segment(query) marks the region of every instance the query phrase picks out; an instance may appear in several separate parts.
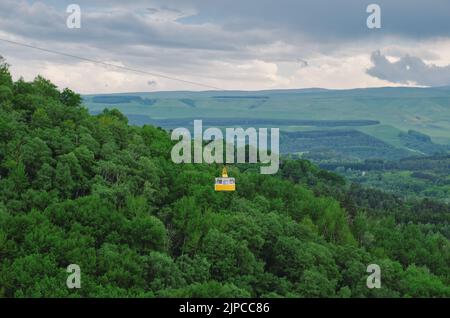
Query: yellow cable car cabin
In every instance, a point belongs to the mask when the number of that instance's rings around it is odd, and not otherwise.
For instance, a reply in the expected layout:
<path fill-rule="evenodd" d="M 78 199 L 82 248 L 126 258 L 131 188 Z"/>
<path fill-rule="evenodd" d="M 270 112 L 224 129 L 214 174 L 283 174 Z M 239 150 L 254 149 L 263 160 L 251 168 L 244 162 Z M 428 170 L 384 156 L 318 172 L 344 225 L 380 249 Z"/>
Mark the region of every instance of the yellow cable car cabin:
<path fill-rule="evenodd" d="M 235 178 L 228 177 L 227 171 L 225 167 L 224 167 L 222 171 L 222 177 L 216 178 L 215 179 L 215 191 L 235 191 L 236 186 L 235 183 Z"/>

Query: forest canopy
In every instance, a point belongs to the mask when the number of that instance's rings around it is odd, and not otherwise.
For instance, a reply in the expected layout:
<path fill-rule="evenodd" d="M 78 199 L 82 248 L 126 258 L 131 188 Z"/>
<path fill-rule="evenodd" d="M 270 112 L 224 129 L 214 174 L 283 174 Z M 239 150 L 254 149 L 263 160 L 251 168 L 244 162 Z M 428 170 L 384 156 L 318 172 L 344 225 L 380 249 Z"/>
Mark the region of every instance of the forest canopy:
<path fill-rule="evenodd" d="M 0 65 L 0 297 L 450 297 L 449 206 L 428 200 L 416 202 L 402 200 L 392 195 L 350 184 L 339 176 L 321 169 L 304 160 L 283 160 L 277 175 L 260 175 L 254 165 L 231 166 L 229 173 L 237 180 L 237 191 L 233 193 L 216 193 L 213 187 L 214 177 L 219 176 L 222 166 L 202 164 L 175 164 L 170 160 L 171 140 L 167 131 L 153 126 L 130 126 L 126 117 L 117 110 L 106 110 L 95 116 L 89 114 L 79 95 L 69 89 L 59 90 L 49 81 L 39 76 L 32 81 L 12 80 L 7 65 Z M 79 264 L 81 271 L 81 289 L 69 289 L 66 285 L 68 264 Z M 369 289 L 366 285 L 368 264 L 378 264 L 381 269 L 381 289 Z"/>

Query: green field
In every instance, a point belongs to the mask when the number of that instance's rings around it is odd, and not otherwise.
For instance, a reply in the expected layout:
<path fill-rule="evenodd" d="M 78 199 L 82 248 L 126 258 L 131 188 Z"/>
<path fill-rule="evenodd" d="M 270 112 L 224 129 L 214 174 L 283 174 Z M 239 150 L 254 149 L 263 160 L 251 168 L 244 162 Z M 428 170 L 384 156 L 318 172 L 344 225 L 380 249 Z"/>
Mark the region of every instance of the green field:
<path fill-rule="evenodd" d="M 288 151 L 294 153 L 308 151 L 336 151 L 350 160 L 356 159 L 362 160 L 373 157 L 379 157 L 385 159 L 419 155 L 431 155 L 437 152 L 447 152 L 450 144 L 450 88 L 381 88 L 342 90 L 307 89 L 303 90 L 278 90 L 249 92 L 239 91 L 175 92 L 135 93 L 84 96 L 84 102 L 92 113 L 99 113 L 105 108 L 116 108 L 128 116 L 130 123 L 138 125 L 153 124 L 164 128 L 191 127 L 193 119 L 203 119 L 205 126 L 211 125 L 220 127 L 241 126 L 268 127 L 279 127 L 282 132 L 314 131 L 340 134 L 341 130 L 358 131 L 363 134 L 349 133 L 355 138 L 352 142 L 357 147 L 371 147 L 374 143 L 382 143 L 375 148 L 355 151 L 339 143 L 340 139 L 336 137 L 337 143 L 332 145 L 322 139 L 317 139 L 314 146 L 303 147 L 302 140 L 289 140 L 290 136 L 285 135 L 285 144 L 297 145 L 294 150 L 290 145 Z M 430 136 L 430 141 L 420 137 L 421 133 Z M 420 134 L 410 135 L 409 130 Z M 323 121 L 333 121 L 332 125 Z"/>

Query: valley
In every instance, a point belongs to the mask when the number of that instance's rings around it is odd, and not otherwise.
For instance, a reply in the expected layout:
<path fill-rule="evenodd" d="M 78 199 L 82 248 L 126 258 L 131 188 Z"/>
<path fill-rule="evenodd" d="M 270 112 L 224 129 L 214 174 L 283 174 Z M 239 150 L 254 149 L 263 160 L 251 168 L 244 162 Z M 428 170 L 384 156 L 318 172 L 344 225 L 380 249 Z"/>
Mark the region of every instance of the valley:
<path fill-rule="evenodd" d="M 140 126 L 148 124 L 169 130 L 179 127 L 191 127 L 195 119 L 201 119 L 205 127 L 218 127 L 224 129 L 228 127 L 280 127 L 280 153 L 284 156 L 307 159 L 325 168 L 338 173 L 355 182 L 408 197 L 428 197 L 448 201 L 449 193 L 448 176 L 450 169 L 435 168 L 436 161 L 425 159 L 450 154 L 450 88 L 402 88 L 385 87 L 347 90 L 308 89 L 288 90 L 248 91 L 217 91 L 191 92 L 185 91 L 99 95 L 89 95 L 82 97 L 91 114 L 99 114 L 106 108 L 116 108 L 126 115 L 130 124 Z M 409 159 L 430 161 L 426 171 L 427 177 L 422 176 L 400 163 Z M 384 164 L 378 169 L 368 171 L 366 163 L 372 160 L 381 160 Z M 389 165 L 396 165 L 397 169 L 387 169 Z"/>

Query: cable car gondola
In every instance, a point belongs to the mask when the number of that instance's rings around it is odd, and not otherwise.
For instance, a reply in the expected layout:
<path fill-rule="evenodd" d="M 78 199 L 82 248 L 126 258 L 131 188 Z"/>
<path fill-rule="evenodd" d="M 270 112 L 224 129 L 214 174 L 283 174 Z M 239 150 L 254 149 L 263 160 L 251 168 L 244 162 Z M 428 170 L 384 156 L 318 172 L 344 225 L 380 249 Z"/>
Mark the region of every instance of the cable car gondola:
<path fill-rule="evenodd" d="M 225 166 L 222 171 L 222 177 L 215 178 L 215 191 L 235 191 L 236 187 L 235 182 L 235 178 L 229 177 L 228 176 L 227 171 Z"/>

